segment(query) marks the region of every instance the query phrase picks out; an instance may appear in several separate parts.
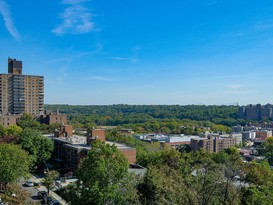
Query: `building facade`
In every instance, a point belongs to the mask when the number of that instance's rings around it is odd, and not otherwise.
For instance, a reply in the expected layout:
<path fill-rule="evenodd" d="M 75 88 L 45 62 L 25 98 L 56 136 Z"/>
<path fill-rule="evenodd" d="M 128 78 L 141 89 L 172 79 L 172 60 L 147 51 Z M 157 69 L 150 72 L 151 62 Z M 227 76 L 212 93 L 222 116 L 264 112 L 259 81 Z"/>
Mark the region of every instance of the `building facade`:
<path fill-rule="evenodd" d="M 191 140 L 191 148 L 193 151 L 197 151 L 201 149 L 203 149 L 209 152 L 218 152 L 230 147 L 235 146 L 236 146 L 236 138 L 229 137 L 227 138 L 221 138 L 218 136 L 209 136 L 206 138 L 201 138 L 197 139 L 193 138 Z"/>
<path fill-rule="evenodd" d="M 244 131 L 246 132 L 242 132 L 242 139 L 245 140 L 254 140 L 256 137 L 256 132 L 254 131 Z"/>
<path fill-rule="evenodd" d="M 8 74 L 0 74 L 0 109 L 1 115 L 20 114 L 26 113 L 33 114 L 42 114 L 44 111 L 44 76 L 24 75 L 22 73 L 22 61 L 18 61 L 15 59 L 8 58 Z"/>
<path fill-rule="evenodd" d="M 273 106 L 270 104 L 263 105 L 259 104 L 254 105 L 250 104 L 250 105 L 239 107 L 238 114 L 239 118 L 247 120 L 251 120 L 258 121 L 265 119 L 272 119 L 272 114 Z"/>
<path fill-rule="evenodd" d="M 267 138 L 272 136 L 272 130 L 260 130 L 256 131 L 256 138 L 259 139 L 266 140 Z"/>

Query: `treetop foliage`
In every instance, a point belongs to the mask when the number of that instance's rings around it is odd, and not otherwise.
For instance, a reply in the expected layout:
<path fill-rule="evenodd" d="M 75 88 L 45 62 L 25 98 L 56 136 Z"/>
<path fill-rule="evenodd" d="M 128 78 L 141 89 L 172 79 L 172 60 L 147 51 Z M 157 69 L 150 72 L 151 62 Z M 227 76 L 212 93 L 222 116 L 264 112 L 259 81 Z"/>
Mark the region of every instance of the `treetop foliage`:
<path fill-rule="evenodd" d="M 127 105 L 121 104 L 119 105 L 91 105 L 87 106 L 79 105 L 45 105 L 45 109 L 54 110 L 59 109 L 64 113 L 68 115 L 69 121 L 73 123 L 82 123 L 80 124 L 94 123 L 98 125 L 111 125 L 113 126 L 129 124 L 143 123 L 155 121 L 161 121 L 172 120 L 179 121 L 187 119 L 194 121 L 203 121 L 212 122 L 216 124 L 220 124 L 230 126 L 239 124 L 244 122 L 237 119 L 238 106 L 218 106 L 212 105 L 208 106 L 202 105 L 188 105 L 184 106 L 178 105 Z"/>
<path fill-rule="evenodd" d="M 20 146 L 12 144 L 0 144 L 0 182 L 4 182 L 8 183 L 16 181 L 19 177 L 27 175 L 29 171 L 29 167 L 32 162 L 27 153 L 23 150 L 22 150 Z"/>

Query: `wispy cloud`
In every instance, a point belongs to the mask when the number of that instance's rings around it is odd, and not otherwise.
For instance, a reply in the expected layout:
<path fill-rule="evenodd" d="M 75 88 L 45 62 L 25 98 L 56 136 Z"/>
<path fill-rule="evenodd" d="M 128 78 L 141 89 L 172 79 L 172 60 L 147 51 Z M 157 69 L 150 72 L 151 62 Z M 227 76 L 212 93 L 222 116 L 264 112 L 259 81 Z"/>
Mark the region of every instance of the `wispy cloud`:
<path fill-rule="evenodd" d="M 10 14 L 9 6 L 5 1 L 1 0 L 0 1 L 0 13 L 2 16 L 4 20 L 5 25 L 10 34 L 18 41 L 22 40 L 21 39 L 20 35 L 17 30 L 15 26 L 14 25 L 13 21 L 11 17 L 11 12 Z"/>
<path fill-rule="evenodd" d="M 239 33 L 235 33 L 234 36 L 237 37 L 242 37 L 248 35 L 247 33 L 243 32 L 237 32 Z"/>
<path fill-rule="evenodd" d="M 262 22 L 264 23 L 260 23 L 255 26 L 255 29 L 260 31 L 264 31 L 270 29 L 272 29 L 273 27 L 273 23 L 272 22 L 266 23 Z"/>
<path fill-rule="evenodd" d="M 138 45 L 136 48 L 135 46 L 132 50 L 132 57 L 121 57 L 119 56 L 108 58 L 114 60 L 126 61 L 130 61 L 132 63 L 137 63 L 139 61 L 138 56 L 137 58 L 140 48 Z"/>
<path fill-rule="evenodd" d="M 63 3 L 66 4 L 77 4 L 82 3 L 87 1 L 91 1 L 89 0 L 63 0 Z"/>
<path fill-rule="evenodd" d="M 219 3 L 221 1 L 216 1 L 218 0 L 214 1 L 210 1 L 206 4 L 209 6 L 213 6 Z"/>
<path fill-rule="evenodd" d="M 66 62 L 71 60 L 67 58 L 60 58 L 56 59 L 50 60 L 45 63 L 50 64 L 58 62 Z"/>
<path fill-rule="evenodd" d="M 236 90 L 242 88 L 243 86 L 239 84 L 231 84 L 227 86 L 229 89 Z"/>
<path fill-rule="evenodd" d="M 114 81 L 117 79 L 111 78 L 100 76 L 92 76 L 94 77 L 89 77 L 84 80 L 91 80 L 106 81 Z"/>
<path fill-rule="evenodd" d="M 52 77 L 46 78 L 47 83 L 52 84 L 60 84 L 64 82 L 67 78 L 69 75 L 69 71 L 68 73 L 69 67 L 66 65 L 65 65 L 61 67 L 59 71 L 60 72 L 58 72 L 54 74 L 54 78 Z"/>
<path fill-rule="evenodd" d="M 263 78 L 267 78 L 267 77 L 271 78 L 273 77 L 273 73 L 271 72 L 264 73 L 262 72 L 256 73 L 252 72 L 254 73 L 239 74 L 235 75 L 229 75 L 215 76 L 211 78 L 216 80 L 220 79 L 218 80 L 236 79 L 249 79 L 247 80 L 252 79 Z"/>
<path fill-rule="evenodd" d="M 55 58 L 51 60 L 46 61 L 45 63 L 50 64 L 56 63 L 63 62 L 69 63 L 77 59 L 87 56 L 95 55 L 101 53 L 103 49 L 103 44 L 98 42 L 96 44 L 95 42 L 95 47 L 93 51 L 87 52 L 83 52 L 75 53 L 74 52 L 72 56 L 66 57 Z M 70 54 L 72 50 L 73 50 L 73 48 L 69 48 L 69 52 Z"/>
<path fill-rule="evenodd" d="M 60 18 L 61 18 L 63 22 L 58 26 L 54 29 L 53 28 L 52 32 L 57 35 L 72 34 L 82 34 L 87 33 L 94 30 L 95 25 L 92 21 L 92 15 L 89 9 L 82 4 L 83 3 L 89 1 L 87 0 L 63 0 L 62 3 L 69 6 L 67 7 L 63 13 L 60 14 Z"/>
<path fill-rule="evenodd" d="M 129 58 L 123 57 L 112 57 L 109 59 L 116 60 L 125 61 L 129 61 L 133 63 L 137 63 L 138 61 L 138 59 L 133 57 Z"/>

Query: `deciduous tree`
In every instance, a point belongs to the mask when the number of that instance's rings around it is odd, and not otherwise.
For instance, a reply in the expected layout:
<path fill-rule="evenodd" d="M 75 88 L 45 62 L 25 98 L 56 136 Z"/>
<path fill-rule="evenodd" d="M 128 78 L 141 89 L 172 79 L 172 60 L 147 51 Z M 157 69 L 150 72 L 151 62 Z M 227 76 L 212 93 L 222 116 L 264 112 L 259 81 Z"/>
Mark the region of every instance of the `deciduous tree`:
<path fill-rule="evenodd" d="M 24 113 L 20 119 L 18 120 L 17 125 L 21 127 L 23 129 L 27 128 L 38 129 L 40 128 L 40 123 L 34 119 L 33 118 L 30 114 L 28 114 Z"/>
<path fill-rule="evenodd" d="M 48 195 L 50 190 L 50 189 L 54 188 L 55 185 L 54 182 L 55 181 L 58 176 L 59 178 L 59 173 L 57 171 L 53 170 L 50 170 L 45 173 L 45 177 L 43 182 L 45 186 L 47 189 Z"/>
<path fill-rule="evenodd" d="M 22 150 L 20 146 L 11 144 L 0 144 L 0 182 L 5 182 L 7 183 L 15 181 L 20 177 L 25 176 L 27 175 L 29 171 L 29 167 L 31 163 L 31 161 L 27 153 L 23 150 Z"/>
<path fill-rule="evenodd" d="M 270 165 L 273 165 L 273 137 L 269 137 L 261 146 L 261 153 L 268 161 Z"/>
<path fill-rule="evenodd" d="M 86 159 L 82 163 L 77 173 L 77 176 L 79 180 L 76 185 L 72 185 L 66 189 L 65 193 L 67 200 L 71 202 L 71 204 L 92 204 L 96 205 L 125 204 L 137 204 L 137 196 L 135 187 L 136 183 L 131 176 L 128 175 L 128 164 L 127 160 L 123 154 L 119 151 L 115 145 L 110 146 L 99 142 L 96 142 L 92 147 Z"/>
<path fill-rule="evenodd" d="M 22 148 L 28 151 L 34 162 L 36 166 L 40 166 L 45 164 L 44 163 L 50 158 L 54 147 L 53 146 L 53 142 L 49 139 L 41 135 L 42 134 L 38 131 L 30 128 L 25 128 L 22 132 L 20 136 L 20 142 L 22 146 Z"/>

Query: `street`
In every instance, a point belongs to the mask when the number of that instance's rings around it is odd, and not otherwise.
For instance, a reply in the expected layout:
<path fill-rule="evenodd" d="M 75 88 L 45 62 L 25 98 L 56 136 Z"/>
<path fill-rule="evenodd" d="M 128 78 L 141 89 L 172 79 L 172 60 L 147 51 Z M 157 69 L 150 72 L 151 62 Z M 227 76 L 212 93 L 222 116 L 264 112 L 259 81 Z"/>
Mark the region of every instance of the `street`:
<path fill-rule="evenodd" d="M 29 194 L 29 201 L 36 204 L 41 204 L 41 200 L 39 199 L 37 199 L 37 197 L 38 189 L 37 189 L 34 187 L 27 187 L 25 184 L 25 180 L 22 178 L 21 178 L 18 183 L 18 184 L 22 189 L 27 191 Z"/>

